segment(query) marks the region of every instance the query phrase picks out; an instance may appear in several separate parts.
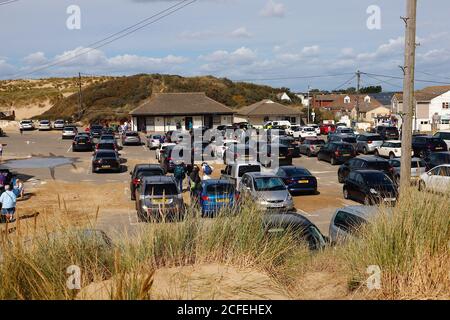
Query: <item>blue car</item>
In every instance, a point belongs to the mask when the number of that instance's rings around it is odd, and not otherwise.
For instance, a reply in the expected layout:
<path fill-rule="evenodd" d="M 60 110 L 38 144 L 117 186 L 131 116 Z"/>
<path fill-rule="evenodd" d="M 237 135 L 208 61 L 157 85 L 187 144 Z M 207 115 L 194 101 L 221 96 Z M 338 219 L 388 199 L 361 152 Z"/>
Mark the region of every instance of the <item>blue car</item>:
<path fill-rule="evenodd" d="M 216 180 L 211 179 L 202 181 L 200 195 L 199 199 L 203 217 L 212 217 L 218 213 L 222 209 L 226 207 L 230 207 L 230 208 L 234 206 L 237 194 L 235 189 L 235 185 L 231 182 L 227 180 Z"/>
<path fill-rule="evenodd" d="M 308 193 L 313 194 L 317 193 L 317 179 L 306 169 L 302 167 L 288 166 L 281 166 L 275 174 L 284 180 L 283 181 L 291 194 L 304 193 Z"/>

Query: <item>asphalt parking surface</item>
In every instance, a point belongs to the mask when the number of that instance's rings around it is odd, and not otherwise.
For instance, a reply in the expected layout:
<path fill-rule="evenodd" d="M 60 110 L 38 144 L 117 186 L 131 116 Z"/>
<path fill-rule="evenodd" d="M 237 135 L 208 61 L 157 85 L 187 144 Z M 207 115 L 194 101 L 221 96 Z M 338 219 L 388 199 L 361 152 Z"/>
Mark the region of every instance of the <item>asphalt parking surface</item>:
<path fill-rule="evenodd" d="M 154 151 L 150 151 L 145 145 L 139 146 L 125 146 L 120 152 L 123 162 L 122 173 L 110 173 L 92 174 L 91 169 L 92 152 L 72 152 L 71 147 L 71 140 L 62 140 L 60 131 L 41 132 L 37 131 L 27 131 L 21 135 L 18 131 L 6 132 L 7 136 L 0 139 L 1 143 L 6 144 L 3 149 L 2 168 L 9 159 L 21 159 L 38 158 L 43 167 L 36 166 L 28 168 L 26 164 L 17 169 L 11 170 L 27 177 L 26 187 L 39 187 L 39 181 L 59 181 L 71 183 L 114 184 L 121 183 L 123 187 L 124 210 L 111 210 L 99 221 L 99 225 L 106 231 L 117 229 L 117 225 L 123 227 L 128 232 L 133 230 L 138 225 L 135 212 L 129 197 L 129 171 L 138 163 L 156 163 Z M 301 195 L 295 197 L 295 204 L 298 212 L 306 216 L 319 227 L 324 234 L 328 234 L 328 229 L 331 218 L 336 209 L 348 205 L 355 205 L 355 202 L 344 199 L 342 193 L 342 185 L 337 182 L 337 171 L 339 166 L 332 166 L 328 163 L 318 161 L 316 157 L 310 158 L 303 156 L 294 160 L 292 164 L 307 168 L 318 180 L 318 195 Z M 58 165 L 49 167 L 45 159 L 51 159 L 56 157 L 69 158 L 66 164 Z M 220 171 L 221 165 L 214 164 L 216 176 Z M 104 189 L 99 188 L 99 193 Z"/>

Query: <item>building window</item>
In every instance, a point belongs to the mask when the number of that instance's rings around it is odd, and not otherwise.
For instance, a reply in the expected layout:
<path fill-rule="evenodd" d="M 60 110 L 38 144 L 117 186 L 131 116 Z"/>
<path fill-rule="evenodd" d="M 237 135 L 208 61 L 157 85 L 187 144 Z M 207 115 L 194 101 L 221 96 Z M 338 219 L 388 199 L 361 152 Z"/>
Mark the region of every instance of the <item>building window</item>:
<path fill-rule="evenodd" d="M 442 104 L 442 108 L 445 109 L 449 109 L 449 102 L 443 102 Z"/>

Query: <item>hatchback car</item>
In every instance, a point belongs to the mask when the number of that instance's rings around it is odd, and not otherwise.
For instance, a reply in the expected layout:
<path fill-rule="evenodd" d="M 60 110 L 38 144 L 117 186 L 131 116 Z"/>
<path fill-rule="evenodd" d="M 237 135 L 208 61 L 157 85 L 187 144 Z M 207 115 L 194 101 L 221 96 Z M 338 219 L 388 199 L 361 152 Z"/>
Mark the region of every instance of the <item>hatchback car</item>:
<path fill-rule="evenodd" d="M 19 122 L 19 125 L 22 130 L 34 130 L 35 128 L 32 120 L 23 120 Z"/>
<path fill-rule="evenodd" d="M 49 120 L 42 120 L 39 122 L 38 129 L 40 131 L 47 131 L 51 130 L 51 124 Z"/>
<path fill-rule="evenodd" d="M 130 171 L 131 180 L 130 183 L 130 188 L 131 200 L 135 200 L 136 198 L 136 189 L 139 184 L 142 180 L 143 177 L 152 176 L 162 176 L 166 174 L 159 164 L 138 164 L 134 167 L 133 171 Z"/>
<path fill-rule="evenodd" d="M 173 143 L 162 143 L 155 151 L 155 157 L 158 162 L 160 162 L 161 155 L 162 155 L 167 147 L 175 146 L 177 144 Z"/>
<path fill-rule="evenodd" d="M 306 169 L 302 167 L 290 166 L 280 166 L 276 172 L 276 175 L 283 179 L 283 181 L 291 194 L 304 193 L 302 192 L 314 194 L 317 193 L 317 179 Z"/>
<path fill-rule="evenodd" d="M 142 222 L 161 221 L 168 221 L 179 220 L 183 217 L 185 208 L 183 198 L 178 188 L 174 177 L 170 176 L 146 176 L 148 177 L 143 177 L 136 189 L 136 206 L 138 221 Z"/>
<path fill-rule="evenodd" d="M 382 145 L 375 150 L 375 155 L 392 159 L 401 157 L 401 151 L 402 149 L 400 140 L 390 140 L 383 142 Z M 413 151 L 412 153 L 411 151 L 412 155 L 414 155 Z"/>
<path fill-rule="evenodd" d="M 447 145 L 447 149 L 450 150 L 450 131 L 441 131 L 434 134 L 434 137 L 443 139 L 444 141 Z"/>
<path fill-rule="evenodd" d="M 343 189 L 344 199 L 351 199 L 369 205 L 383 203 L 387 205 L 393 205 L 396 203 L 398 195 L 397 189 L 395 185 L 388 175 L 387 175 L 381 171 L 373 170 L 362 170 L 358 171 L 351 171 L 344 183 Z"/>
<path fill-rule="evenodd" d="M 65 125 L 65 121 L 61 119 L 56 119 L 58 120 L 55 120 L 53 124 L 53 128 L 56 130 L 61 130 L 63 129 Z"/>
<path fill-rule="evenodd" d="M 210 179 L 211 180 L 205 180 L 201 183 L 201 187 L 199 200 L 200 206 L 202 212 L 202 216 L 206 216 L 210 217 L 214 216 L 222 210 L 227 208 L 229 209 L 233 207 L 238 196 L 234 185 L 231 181 Z"/>
<path fill-rule="evenodd" d="M 413 136 L 412 143 L 412 148 L 414 152 L 414 156 L 424 158 L 426 158 L 430 153 L 435 152 L 448 151 L 446 142 L 442 138 L 438 138 L 431 136 Z"/>
<path fill-rule="evenodd" d="M 377 126 L 376 131 L 376 133 L 380 135 L 381 136 L 383 140 L 398 140 L 400 137 L 399 131 L 397 127 L 387 126 Z"/>
<path fill-rule="evenodd" d="M 125 132 L 122 136 L 122 145 L 141 145 L 141 140 L 138 132 Z"/>
<path fill-rule="evenodd" d="M 76 127 L 74 126 L 65 126 L 62 131 L 62 139 L 72 139 L 77 135 L 78 131 Z"/>
<path fill-rule="evenodd" d="M 92 149 L 93 147 L 89 136 L 81 135 L 77 135 L 74 139 L 72 143 L 72 150 L 73 152 L 82 151 L 92 151 Z"/>
<path fill-rule="evenodd" d="M 271 174 L 255 173 L 246 173 L 242 178 L 239 189 L 241 195 L 244 199 L 247 198 L 256 203 L 259 208 L 263 210 L 288 211 L 294 209 L 294 204 L 293 199 L 283 181 L 280 177 Z"/>
<path fill-rule="evenodd" d="M 336 129 L 335 134 L 347 135 L 354 136 L 354 132 L 353 129 L 345 126 L 338 126 Z"/>
<path fill-rule="evenodd" d="M 344 183 L 345 179 L 348 177 L 349 173 L 355 170 L 376 170 L 381 171 L 388 175 L 388 176 L 392 178 L 394 174 L 394 170 L 388 161 L 382 158 L 374 156 L 359 156 L 349 160 L 340 166 L 338 173 L 338 179 L 339 183 Z"/>
<path fill-rule="evenodd" d="M 421 175 L 427 171 L 426 168 L 426 163 L 423 159 L 419 158 L 412 158 L 411 161 L 411 181 L 415 183 L 419 180 Z M 392 167 L 394 171 L 393 181 L 399 186 L 400 180 L 401 164 L 401 160 L 398 158 L 394 158 L 396 159 L 390 159 L 389 162 Z"/>
<path fill-rule="evenodd" d="M 95 152 L 97 152 L 100 150 L 108 150 L 113 151 L 117 153 L 118 153 L 118 149 L 115 143 L 110 142 L 106 141 L 100 141 L 96 144 L 95 145 Z"/>
<path fill-rule="evenodd" d="M 98 150 L 93 157 L 92 162 L 92 173 L 100 172 L 105 170 L 110 171 L 120 172 L 121 170 L 120 159 L 117 152 L 110 150 Z"/>
<path fill-rule="evenodd" d="M 372 153 L 383 144 L 383 140 L 381 136 L 377 134 L 362 134 L 357 137 L 356 149 L 356 152 L 365 154 L 366 155 L 370 153 Z"/>
<path fill-rule="evenodd" d="M 147 147 L 152 150 L 155 149 L 157 149 L 163 141 L 163 136 L 160 134 L 152 134 L 147 137 Z"/>
<path fill-rule="evenodd" d="M 302 144 L 299 146 L 299 150 L 301 154 L 304 154 L 308 156 L 308 157 L 317 156 L 317 155 L 321 148 L 325 145 L 325 141 L 321 139 L 320 139 L 309 138 L 304 140 Z"/>
<path fill-rule="evenodd" d="M 339 163 L 343 163 L 352 158 L 356 156 L 356 153 L 354 148 L 351 144 L 339 142 L 331 142 L 333 143 L 328 143 L 323 146 L 320 150 L 317 155 L 318 160 L 329 161 L 331 165 L 335 165 Z"/>
<path fill-rule="evenodd" d="M 422 174 L 420 178 L 419 185 L 419 190 L 428 190 L 436 192 L 447 193 L 450 189 L 450 164 L 445 164 L 447 165 L 442 165 L 434 168 L 426 173 Z"/>

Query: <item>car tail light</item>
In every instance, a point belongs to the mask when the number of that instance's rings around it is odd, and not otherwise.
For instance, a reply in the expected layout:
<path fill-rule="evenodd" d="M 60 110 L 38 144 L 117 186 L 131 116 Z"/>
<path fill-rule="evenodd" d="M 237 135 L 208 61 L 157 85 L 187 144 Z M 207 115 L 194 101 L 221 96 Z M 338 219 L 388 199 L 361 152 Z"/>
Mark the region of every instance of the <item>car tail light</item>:
<path fill-rule="evenodd" d="M 241 195 L 237 192 L 234 194 L 235 200 L 239 200 L 240 196 Z"/>
<path fill-rule="evenodd" d="M 335 151 L 335 156 L 338 156 L 336 157 L 340 156 L 340 152 L 339 151 Z"/>
<path fill-rule="evenodd" d="M 373 141 L 369 141 L 366 143 L 371 144 L 373 143 Z"/>
<path fill-rule="evenodd" d="M 138 185 L 140 183 L 140 179 L 135 178 L 134 180 L 133 178 L 133 183 L 134 185 Z"/>
<path fill-rule="evenodd" d="M 203 197 L 202 195 L 202 200 L 205 201 L 209 201 L 209 197 L 205 195 Z"/>
<path fill-rule="evenodd" d="M 96 144 L 96 149 L 100 148 L 99 147 L 99 144 Z"/>

